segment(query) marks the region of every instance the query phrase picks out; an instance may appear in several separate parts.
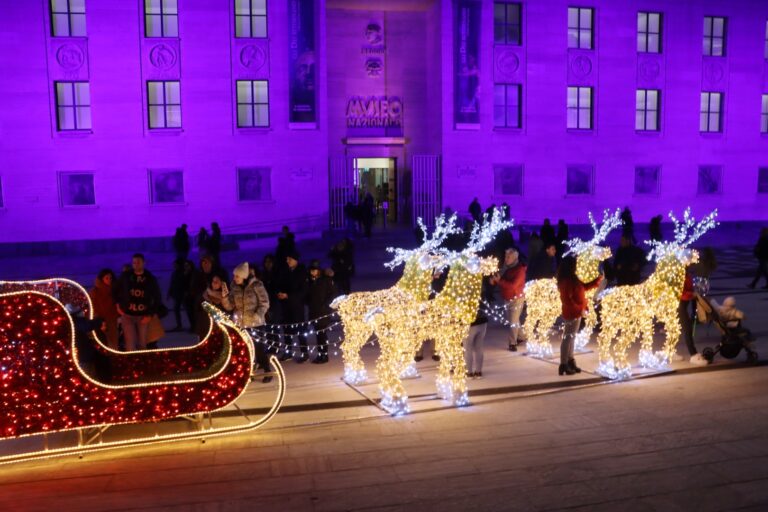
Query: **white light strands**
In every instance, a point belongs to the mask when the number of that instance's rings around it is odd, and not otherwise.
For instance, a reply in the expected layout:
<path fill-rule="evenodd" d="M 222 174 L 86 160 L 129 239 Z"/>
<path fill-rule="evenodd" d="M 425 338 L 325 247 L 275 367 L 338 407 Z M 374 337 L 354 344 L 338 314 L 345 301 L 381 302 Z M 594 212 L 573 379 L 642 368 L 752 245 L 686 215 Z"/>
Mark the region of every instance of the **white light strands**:
<path fill-rule="evenodd" d="M 388 251 L 395 254 L 393 260 L 385 265 L 392 270 L 401 264 L 405 265 L 401 279 L 391 288 L 369 292 L 357 292 L 337 298 L 330 305 L 337 310 L 343 324 L 344 341 L 341 346 L 344 363 L 344 380 L 352 384 L 359 384 L 367 380 L 367 373 L 359 352 L 374 333 L 373 324 L 368 321 L 377 308 L 386 308 L 395 306 L 402 301 L 411 299 L 420 302 L 428 300 L 431 290 L 433 266 L 440 264 L 440 260 L 433 253 L 446 239 L 450 235 L 459 231 L 456 225 L 457 218 L 455 214 L 447 219 L 443 216 L 438 218 L 432 235 L 428 237 L 428 231 L 422 220 L 418 218 L 418 223 L 424 234 L 424 240 L 420 247 L 410 250 L 389 248 Z"/>
<path fill-rule="evenodd" d="M 686 267 L 698 261 L 698 253 L 689 247 L 703 235 L 716 226 L 717 209 L 697 223 L 690 213 L 690 209 L 685 210 L 682 223 L 670 212 L 669 216 L 674 224 L 674 240 L 665 242 L 646 241 L 652 248 L 647 258 L 656 262 L 656 270 L 643 284 L 615 287 L 600 294 L 602 329 L 598 337 L 599 353 L 598 373 L 611 379 L 625 379 L 631 376 L 631 366 L 628 360 L 628 349 L 634 341 L 639 339 L 641 343 L 639 362 L 644 367 L 658 369 L 666 367 L 674 353 L 681 331 L 678 315 L 678 307 L 684 284 Z M 653 352 L 654 320 L 665 324 L 665 341 L 661 351 Z"/>
<path fill-rule="evenodd" d="M 432 300 L 426 300 L 401 290 L 392 291 L 397 299 L 371 312 L 370 321 L 379 339 L 381 354 L 377 362 L 377 370 L 382 398 L 381 405 L 393 415 L 400 415 L 408 412 L 407 394 L 402 384 L 402 376 L 406 374 L 416 352 L 425 339 L 434 338 L 436 342 L 436 351 L 441 357 L 437 380 L 438 396 L 457 406 L 467 405 L 466 371 L 462 343 L 466 337 L 480 305 L 482 277 L 493 273 L 499 268 L 496 258 L 482 258 L 478 254 L 501 230 L 511 228 L 512 222 L 503 220 L 501 212 L 496 210 L 490 218 L 484 217 L 482 224 L 475 224 L 466 249 L 458 252 L 435 246 L 432 260 L 436 268 L 450 267 L 444 289 Z"/>
<path fill-rule="evenodd" d="M 524 288 L 527 308 L 526 326 L 529 336 L 527 347 L 528 353 L 535 357 L 549 358 L 554 354 L 550 341 L 552 328 L 561 313 L 561 303 L 556 278 L 532 280 Z M 602 223 L 598 224 L 590 211 L 588 215 L 594 236 L 588 240 L 573 238 L 564 242 L 568 249 L 564 255 L 575 255 L 577 260 L 576 276 L 584 283 L 594 281 L 599 275 L 599 264 L 611 256 L 610 248 L 601 246 L 611 232 L 622 224 L 619 208 L 612 212 L 606 208 L 603 213 Z M 584 328 L 578 334 L 575 341 L 575 350 L 582 350 L 589 341 L 597 320 L 593 303 L 596 295 L 596 288 L 585 292 L 586 300 L 593 305 L 589 309 Z"/>

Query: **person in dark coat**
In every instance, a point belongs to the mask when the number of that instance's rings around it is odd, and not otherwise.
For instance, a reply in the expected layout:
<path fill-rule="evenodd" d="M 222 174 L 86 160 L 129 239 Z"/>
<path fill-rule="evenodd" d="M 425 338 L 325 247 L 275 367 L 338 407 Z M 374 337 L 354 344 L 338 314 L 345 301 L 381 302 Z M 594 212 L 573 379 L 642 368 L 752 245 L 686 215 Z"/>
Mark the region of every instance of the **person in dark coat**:
<path fill-rule="evenodd" d="M 470 327 L 468 334 L 463 343 L 465 351 L 465 359 L 467 370 L 467 377 L 472 378 L 482 378 L 482 373 L 484 350 L 484 342 L 487 330 L 488 318 L 486 312 L 486 304 L 490 304 L 494 301 L 493 287 L 490 282 L 490 278 L 486 276 L 482 279 L 481 300 L 478 305 L 476 316 Z"/>
<path fill-rule="evenodd" d="M 542 226 L 540 230 L 540 237 L 545 245 L 552 243 L 556 243 L 555 231 L 548 218 L 545 218 Z"/>
<path fill-rule="evenodd" d="M 311 362 L 319 364 L 328 363 L 328 337 L 325 331 L 330 324 L 330 320 L 327 316 L 334 312 L 329 305 L 338 294 L 333 280 L 324 273 L 319 260 L 313 260 L 310 265 L 306 296 L 310 321 L 314 320 L 314 328 L 317 332 L 317 357 Z"/>
<path fill-rule="evenodd" d="M 555 244 L 550 243 L 543 251 L 539 251 L 529 264 L 526 275 L 527 279 L 529 280 L 552 278 L 556 277 L 557 268 L 556 253 L 556 248 Z"/>
<path fill-rule="evenodd" d="M 474 222 L 480 222 L 482 218 L 482 209 L 477 197 L 475 197 L 468 207 L 468 210 Z"/>
<path fill-rule="evenodd" d="M 636 243 L 636 239 L 634 235 L 634 224 L 631 211 L 629 207 L 625 207 L 620 216 L 622 223 L 622 236 L 627 237 L 634 244 Z"/>
<path fill-rule="evenodd" d="M 213 257 L 216 264 L 221 265 L 220 254 L 221 253 L 222 237 L 221 230 L 217 222 L 213 222 L 211 225 L 211 234 L 208 240 L 208 253 Z"/>
<path fill-rule="evenodd" d="M 280 356 L 281 360 L 290 359 L 294 336 L 298 337 L 301 353 L 298 362 L 305 362 L 308 358 L 307 340 L 303 332 L 306 327 L 305 323 L 304 308 L 307 286 L 307 272 L 305 266 L 299 263 L 299 255 L 295 250 L 286 255 L 286 269 L 283 273 L 278 289 L 277 297 L 280 303 L 283 323 L 288 345 L 287 352 Z"/>
<path fill-rule="evenodd" d="M 335 245 L 331 250 L 329 256 L 332 262 L 331 268 L 334 274 L 334 279 L 341 293 L 349 294 L 351 290 L 351 278 L 354 273 L 354 249 L 351 240 L 344 238 Z"/>
<path fill-rule="evenodd" d="M 662 241 L 663 237 L 661 225 L 662 221 L 662 215 L 658 215 L 651 218 L 649 225 L 649 231 L 650 239 L 654 241 Z"/>
<path fill-rule="evenodd" d="M 296 252 L 295 235 L 290 230 L 289 226 L 283 226 L 282 229 L 281 235 L 278 239 L 277 246 L 275 252 L 275 264 L 278 271 L 283 272 L 286 270 L 286 259 L 289 254 Z"/>
<path fill-rule="evenodd" d="M 176 231 L 172 241 L 177 260 L 187 260 L 188 258 L 191 247 L 189 235 L 187 231 L 187 224 L 182 224 Z"/>
<path fill-rule="evenodd" d="M 173 301 L 173 308 L 176 325 L 171 331 L 179 331 L 183 330 L 181 312 L 183 306 L 185 308 L 190 324 L 190 328 L 194 327 L 194 309 L 193 302 L 190 295 L 190 289 L 194 272 L 194 268 L 192 264 L 189 260 L 179 258 L 175 260 L 167 297 Z"/>
<path fill-rule="evenodd" d="M 277 324 L 281 323 L 281 319 L 279 304 L 277 297 L 279 281 L 279 275 L 275 263 L 275 256 L 272 254 L 266 254 L 262 261 L 261 274 L 260 278 L 268 294 L 270 307 L 266 315 L 266 324 Z"/>
<path fill-rule="evenodd" d="M 761 277 L 765 277 L 766 284 L 763 288 L 768 290 L 768 228 L 762 228 L 759 238 L 754 248 L 753 253 L 755 257 L 758 261 L 758 265 L 755 277 L 749 285 L 749 288 L 754 289 L 759 282 Z"/>
<path fill-rule="evenodd" d="M 645 254 L 642 249 L 633 243 L 631 237 L 626 235 L 622 235 L 619 248 L 615 252 L 613 268 L 617 286 L 638 284 L 642 281 L 641 273 L 646 261 Z"/>
<path fill-rule="evenodd" d="M 208 247 L 210 236 L 207 230 L 203 227 L 201 227 L 197 235 L 196 240 L 198 246 L 198 250 L 201 257 L 202 256 L 208 254 Z"/>
<path fill-rule="evenodd" d="M 368 192 L 360 206 L 360 219 L 362 223 L 366 237 L 371 238 L 372 227 L 375 217 L 374 200 L 372 195 Z"/>
<path fill-rule="evenodd" d="M 162 298 L 157 279 L 145 267 L 144 255 L 137 253 L 132 256 L 132 270 L 121 275 L 117 288 L 117 300 L 118 310 L 121 315 L 126 351 L 143 350 L 147 348 L 149 324 L 153 316 L 157 315 L 162 305 Z"/>
<path fill-rule="evenodd" d="M 556 257 L 558 261 L 562 259 L 563 255 L 567 248 L 564 242 L 569 239 L 569 229 L 567 224 L 563 219 L 559 219 L 557 227 L 556 242 Z"/>

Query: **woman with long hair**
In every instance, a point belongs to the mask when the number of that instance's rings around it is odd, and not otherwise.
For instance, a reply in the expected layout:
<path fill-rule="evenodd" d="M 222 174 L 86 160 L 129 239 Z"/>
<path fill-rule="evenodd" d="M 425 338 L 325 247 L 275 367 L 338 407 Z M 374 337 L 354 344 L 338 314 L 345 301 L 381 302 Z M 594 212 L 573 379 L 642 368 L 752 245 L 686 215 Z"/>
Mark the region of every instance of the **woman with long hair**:
<path fill-rule="evenodd" d="M 572 256 L 566 256 L 561 261 L 557 274 L 557 283 L 562 305 L 562 315 L 564 320 L 563 339 L 561 346 L 561 356 L 558 372 L 559 376 L 564 374 L 571 375 L 582 371 L 576 365 L 574 355 L 574 341 L 582 320 L 588 310 L 588 303 L 585 296 L 585 291 L 597 287 L 600 282 L 602 275 L 593 281 L 587 284 L 582 283 L 576 275 L 576 258 Z"/>

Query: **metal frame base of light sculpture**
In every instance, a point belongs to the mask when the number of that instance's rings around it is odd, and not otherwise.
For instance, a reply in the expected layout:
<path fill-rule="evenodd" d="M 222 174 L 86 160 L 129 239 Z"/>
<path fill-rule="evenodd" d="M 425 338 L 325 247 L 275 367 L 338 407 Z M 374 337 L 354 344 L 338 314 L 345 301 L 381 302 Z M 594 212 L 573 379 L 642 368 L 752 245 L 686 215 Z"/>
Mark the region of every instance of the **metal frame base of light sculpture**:
<path fill-rule="evenodd" d="M 527 310 L 526 328 L 528 332 L 527 351 L 532 357 L 549 358 L 554 354 L 550 338 L 555 322 L 561 314 L 561 301 L 555 278 L 533 280 L 526 284 L 524 291 Z M 616 209 L 612 214 L 609 210 L 604 210 L 602 223 L 598 225 L 590 211 L 588 215 L 594 235 L 590 240 L 571 239 L 564 242 L 568 247 L 566 254 L 575 254 L 577 261 L 576 274 L 580 281 L 587 283 L 595 280 L 600 275 L 599 270 L 600 264 L 611 256 L 610 249 L 601 245 L 612 231 L 621 225 L 620 210 Z M 575 339 L 575 350 L 583 350 L 589 341 L 597 322 L 597 317 L 594 306 L 596 290 L 588 290 L 585 295 L 590 307 L 584 326 Z"/>
<path fill-rule="evenodd" d="M 697 223 L 690 213 L 690 209 L 686 209 L 681 223 L 671 211 L 669 216 L 674 224 L 674 241 L 645 241 L 652 248 L 647 258 L 656 263 L 656 269 L 646 281 L 638 285 L 619 286 L 605 290 L 598 296 L 601 306 L 602 329 L 598 337 L 599 357 L 598 373 L 610 379 L 626 379 L 632 376 L 632 368 L 628 359 L 628 348 L 638 339 L 641 344 L 639 363 L 644 367 L 659 370 L 667 367 L 675 351 L 681 332 L 681 327 L 678 315 L 678 308 L 684 284 L 686 267 L 698 261 L 698 252 L 688 247 L 716 225 L 717 209 Z M 653 348 L 654 321 L 664 323 L 665 339 L 661 350 L 654 353 Z"/>
<path fill-rule="evenodd" d="M 377 307 L 386 308 L 394 306 L 406 296 L 422 302 L 428 300 L 431 290 L 433 267 L 431 253 L 443 243 L 448 236 L 457 232 L 455 215 L 448 219 L 442 217 L 437 220 L 432 235 L 428 237 L 428 229 L 419 218 L 418 223 L 424 235 L 424 242 L 414 250 L 388 248 L 388 251 L 395 254 L 395 258 L 386 265 L 392 269 L 404 263 L 403 275 L 395 285 L 388 289 L 365 292 L 356 292 L 336 298 L 330 305 L 338 311 L 343 325 L 343 333 L 344 341 L 341 346 L 344 365 L 344 381 L 354 385 L 361 384 L 367 380 L 367 372 L 360 354 L 361 349 L 374 333 L 373 327 L 367 320 L 367 315 Z"/>
<path fill-rule="evenodd" d="M 480 306 L 482 278 L 499 270 L 496 258 L 479 257 L 478 253 L 493 240 L 497 233 L 512 226 L 512 222 L 504 220 L 501 211 L 495 210 L 491 218 L 485 217 L 482 223 L 476 223 L 470 235 L 467 248 L 460 252 L 432 246 L 432 256 L 427 263 L 430 268 L 449 269 L 445 285 L 433 300 L 419 300 L 413 295 L 401 290 L 392 305 L 374 307 L 366 317 L 379 338 L 381 353 L 376 365 L 383 408 L 395 416 L 409 413 L 408 398 L 402 382 L 402 377 L 425 339 L 435 339 L 435 352 L 441 356 L 436 382 L 437 396 L 455 406 L 469 405 L 466 381 L 466 366 L 464 358 L 463 342 Z M 441 216 L 437 225 L 444 225 L 445 221 Z M 456 218 L 451 218 L 448 223 L 453 224 Z"/>
<path fill-rule="evenodd" d="M 284 373 L 276 358 L 269 360 L 277 376 L 277 396 L 265 415 L 253 419 L 242 413 L 242 420 L 213 423 L 218 411 L 233 405 L 245 392 L 251 380 L 254 360 L 254 348 L 250 337 L 211 305 L 205 305 L 212 324 L 208 337 L 219 338 L 222 351 L 213 357 L 205 370 L 191 373 L 181 370 L 175 375 L 161 374 L 155 377 L 142 368 L 140 379 L 132 383 L 121 380 L 106 382 L 92 375 L 81 360 L 80 348 L 99 343 L 93 334 L 77 329 L 77 321 L 57 297 L 37 289 L 56 291 L 63 286 L 65 294 L 58 294 L 70 305 L 83 306 L 84 320 L 93 321 L 92 308 L 87 294 L 75 283 L 64 280 L 50 280 L 58 282 L 53 286 L 42 281 L 27 283 L 0 282 L 0 400 L 0 447 L 23 438 L 40 438 L 42 448 L 29 448 L 29 441 L 15 453 L 0 456 L 0 464 L 183 440 L 191 440 L 252 431 L 268 422 L 281 406 L 285 393 Z M 144 434 L 132 431 L 111 440 L 104 435 L 109 428 L 125 425 L 160 422 L 173 418 L 185 418 L 194 422 L 198 430 Z M 146 358 L 164 358 L 165 351 L 142 351 Z M 50 435 L 61 433 L 57 447 L 49 447 Z M 179 350 L 175 355 L 186 353 L 196 354 L 194 348 Z M 71 300 L 65 293 L 72 293 L 77 299 Z M 135 353 L 124 353 L 130 359 Z"/>

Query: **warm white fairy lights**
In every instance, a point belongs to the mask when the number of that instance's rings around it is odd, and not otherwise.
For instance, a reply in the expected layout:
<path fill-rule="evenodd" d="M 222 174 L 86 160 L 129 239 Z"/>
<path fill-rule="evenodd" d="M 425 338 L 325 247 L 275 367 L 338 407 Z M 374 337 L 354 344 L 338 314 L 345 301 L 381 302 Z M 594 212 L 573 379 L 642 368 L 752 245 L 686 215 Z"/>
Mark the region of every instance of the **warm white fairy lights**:
<path fill-rule="evenodd" d="M 546 358 L 554 356 L 550 338 L 554 324 L 561 313 L 561 302 L 556 279 L 548 278 L 530 281 L 525 287 L 527 314 L 526 326 L 528 333 L 527 351 L 531 356 Z M 564 242 L 568 249 L 564 255 L 575 254 L 577 263 L 576 276 L 584 283 L 592 282 L 600 276 L 599 265 L 611 256 L 610 248 L 601 246 L 611 232 L 622 224 L 619 208 L 612 212 L 606 208 L 603 213 L 602 223 L 598 224 L 590 211 L 588 216 L 594 235 L 588 240 L 573 238 Z M 589 308 L 583 329 L 575 337 L 575 350 L 583 350 L 589 341 L 597 321 L 594 305 L 596 289 L 585 291 L 586 300 L 593 306 Z"/>
<path fill-rule="evenodd" d="M 602 330 L 598 337 L 599 355 L 598 373 L 612 379 L 625 379 L 631 377 L 632 371 L 628 358 L 628 349 L 638 338 L 641 343 L 639 362 L 644 367 L 658 369 L 666 367 L 674 353 L 681 331 L 678 315 L 678 307 L 684 284 L 686 267 L 698 261 L 698 253 L 689 247 L 704 234 L 716 226 L 717 209 L 697 223 L 690 213 L 690 209 L 686 209 L 681 223 L 671 211 L 669 216 L 674 224 L 674 240 L 665 242 L 646 241 L 652 248 L 647 258 L 656 262 L 656 267 L 652 275 L 644 282 L 638 285 L 621 286 L 606 290 L 600 294 Z M 653 353 L 654 320 L 664 324 L 665 341 L 661 350 Z"/>
<path fill-rule="evenodd" d="M 499 262 L 494 258 L 483 258 L 478 255 L 501 230 L 510 228 L 512 223 L 503 219 L 501 211 L 494 211 L 493 215 L 474 225 L 466 249 L 458 252 L 432 245 L 430 263 L 439 269 L 449 268 L 445 285 L 433 300 L 425 300 L 402 290 L 393 290 L 393 300 L 386 305 L 380 304 L 371 308 L 370 323 L 378 337 L 381 354 L 376 364 L 382 398 L 381 405 L 394 416 L 409 412 L 407 394 L 402 383 L 403 374 L 407 372 L 415 354 L 423 341 L 430 338 L 435 339 L 436 351 L 440 356 L 437 383 L 438 396 L 456 406 L 469 404 L 466 383 L 466 372 L 462 342 L 466 337 L 480 305 L 482 278 L 497 271 Z M 442 225 L 444 221 L 441 217 L 436 225 Z M 449 225 L 454 222 L 453 218 L 448 220 Z"/>

